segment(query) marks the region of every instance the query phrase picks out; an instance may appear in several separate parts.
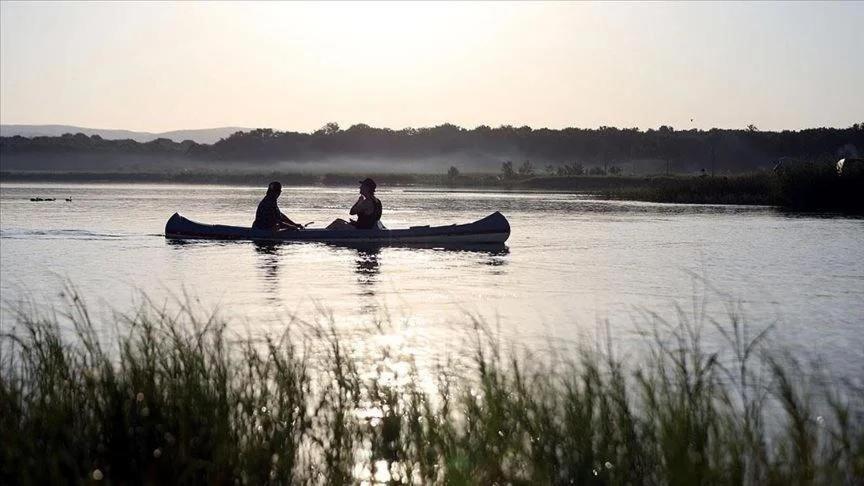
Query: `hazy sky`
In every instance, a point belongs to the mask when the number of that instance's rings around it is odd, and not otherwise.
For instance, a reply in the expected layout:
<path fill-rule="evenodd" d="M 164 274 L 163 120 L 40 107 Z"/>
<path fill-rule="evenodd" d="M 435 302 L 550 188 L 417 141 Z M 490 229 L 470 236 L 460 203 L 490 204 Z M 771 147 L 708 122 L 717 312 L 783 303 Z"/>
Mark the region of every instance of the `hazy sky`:
<path fill-rule="evenodd" d="M 308 131 L 334 120 L 344 127 L 357 123 L 396 128 L 428 126 L 449 122 L 467 127 L 507 124 L 540 127 L 656 127 L 665 123 L 678 128 L 743 127 L 752 123 L 765 130 L 825 126 L 845 127 L 864 119 L 864 2 L 830 3 L 643 3 L 453 3 L 314 4 L 280 3 L 3 3 L 0 7 L 0 121 L 5 124 L 58 124 L 156 131 L 231 125 Z"/>

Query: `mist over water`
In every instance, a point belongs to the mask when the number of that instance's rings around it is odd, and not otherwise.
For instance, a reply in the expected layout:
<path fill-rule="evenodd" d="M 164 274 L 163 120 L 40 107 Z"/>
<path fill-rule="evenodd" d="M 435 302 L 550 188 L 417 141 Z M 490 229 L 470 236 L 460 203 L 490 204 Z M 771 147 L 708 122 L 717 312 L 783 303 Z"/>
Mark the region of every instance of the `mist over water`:
<path fill-rule="evenodd" d="M 163 238 L 164 223 L 175 210 L 195 221 L 249 226 L 264 188 L 207 186 L 6 184 L 0 189 L 0 291 L 6 306 L 0 315 L 4 329 L 13 323 L 8 305 L 27 299 L 44 308 L 60 305 L 64 281 L 72 282 L 98 315 L 131 310 L 142 301 L 142 292 L 156 303 L 189 296 L 203 309 L 216 308 L 244 334 L 279 333 L 291 319 L 332 320 L 342 330 L 365 329 L 377 322 L 387 322 L 385 334 L 421 359 L 456 352 L 469 337 L 472 318 L 483 320 L 503 336 L 543 354 L 551 346 L 590 344 L 607 320 L 623 352 L 635 356 L 650 313 L 676 323 L 679 310 L 692 317 L 694 300 L 705 303 L 706 317 L 725 320 L 730 305 L 739 306 L 755 330 L 776 324 L 772 345 L 792 348 L 809 356 L 823 356 L 839 374 L 853 375 L 860 371 L 864 346 L 861 328 L 864 303 L 864 223 L 861 219 L 785 214 L 768 207 L 667 205 L 594 200 L 584 195 L 425 191 L 381 188 L 378 195 L 384 204 L 383 221 L 389 228 L 470 222 L 499 210 L 510 220 L 513 232 L 505 250 L 479 251 L 403 248 L 350 248 L 314 243 L 272 245 L 249 242 L 173 241 Z M 357 194 L 351 188 L 285 188 L 279 207 L 294 220 L 321 228 L 337 217 L 345 217 Z M 33 196 L 58 198 L 53 202 L 29 202 Z M 707 329 L 706 339 L 718 339 Z"/>

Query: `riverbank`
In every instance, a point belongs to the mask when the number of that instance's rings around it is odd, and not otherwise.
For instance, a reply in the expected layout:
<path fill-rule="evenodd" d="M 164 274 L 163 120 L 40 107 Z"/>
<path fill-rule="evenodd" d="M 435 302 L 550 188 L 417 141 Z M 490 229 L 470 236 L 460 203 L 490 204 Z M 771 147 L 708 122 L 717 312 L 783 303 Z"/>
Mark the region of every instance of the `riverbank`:
<path fill-rule="evenodd" d="M 824 163 L 801 164 L 776 171 L 714 176 L 706 175 L 667 175 L 645 176 L 607 175 L 540 176 L 534 175 L 459 174 L 455 175 L 429 174 L 377 174 L 343 173 L 314 174 L 290 172 L 269 172 L 193 171 L 141 173 L 122 172 L 0 172 L 0 181 L 11 182 L 139 183 L 218 184 L 264 187 L 272 180 L 279 180 L 286 186 L 355 186 L 358 180 L 371 175 L 381 187 L 430 188 L 472 190 L 590 193 L 603 198 L 664 203 L 703 204 L 770 205 L 796 211 L 829 211 L 864 215 L 864 171 L 858 170 L 839 174 L 834 164 Z"/>
<path fill-rule="evenodd" d="M 798 484 L 854 484 L 864 479 L 864 388 L 852 381 L 836 381 L 788 356 L 766 355 L 762 345 L 770 330 L 748 328 L 739 315 L 715 326 L 728 339 L 728 348 L 719 355 L 703 348 L 695 324 L 662 324 L 646 335 L 651 351 L 646 361 L 634 364 L 614 353 L 614 336 L 604 351 L 583 349 L 570 355 L 539 359 L 513 349 L 479 323 L 465 340 L 475 343 L 473 357 L 460 368 L 449 363 L 429 376 L 397 358 L 400 350 L 383 344 L 372 361 L 356 361 L 351 340 L 327 325 L 290 326 L 282 336 L 261 340 L 237 339 L 228 323 L 181 308 L 177 313 L 158 306 L 139 308 L 113 322 L 94 322 L 81 299 L 70 293 L 68 310 L 46 318 L 24 311 L 0 339 L 0 475 L 7 484 L 48 484 L 97 481 L 157 484 L 179 481 L 200 484 L 344 484 L 371 480 L 420 484 Z M 116 329 L 116 341 L 103 342 L 107 329 Z"/>

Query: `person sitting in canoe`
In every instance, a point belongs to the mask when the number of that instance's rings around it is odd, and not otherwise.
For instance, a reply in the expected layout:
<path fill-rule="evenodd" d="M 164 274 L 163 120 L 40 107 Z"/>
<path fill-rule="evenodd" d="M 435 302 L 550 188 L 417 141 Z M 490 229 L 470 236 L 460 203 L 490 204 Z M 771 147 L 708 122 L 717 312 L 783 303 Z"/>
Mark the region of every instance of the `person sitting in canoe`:
<path fill-rule="evenodd" d="M 382 202 L 374 195 L 377 185 L 371 178 L 367 178 L 360 182 L 360 195 L 358 199 L 350 209 L 349 214 L 357 216 L 357 220 L 346 221 L 340 218 L 338 218 L 329 225 L 326 229 L 378 229 L 382 211 Z"/>
<path fill-rule="evenodd" d="M 279 210 L 277 200 L 281 193 L 281 183 L 277 181 L 269 183 L 266 195 L 257 206 L 256 217 L 252 227 L 256 229 L 260 229 L 276 231 L 287 230 L 295 230 L 302 229 L 303 226 L 294 222 Z"/>

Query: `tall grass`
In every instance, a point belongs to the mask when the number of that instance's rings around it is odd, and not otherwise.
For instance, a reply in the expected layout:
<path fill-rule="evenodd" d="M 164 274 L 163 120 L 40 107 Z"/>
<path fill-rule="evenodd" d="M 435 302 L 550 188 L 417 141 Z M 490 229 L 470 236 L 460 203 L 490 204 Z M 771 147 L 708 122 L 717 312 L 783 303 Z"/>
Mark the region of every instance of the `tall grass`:
<path fill-rule="evenodd" d="M 227 322 L 183 308 L 175 312 L 152 306 L 118 319 L 114 339 L 104 337 L 105 322 L 94 322 L 81 300 L 73 296 L 70 312 L 43 317 L 22 310 L 0 341 L 0 481 L 4 484 L 348 484 L 361 482 L 479 484 L 860 484 L 864 477 L 864 390 L 859 383 L 815 380 L 823 375 L 786 357 L 767 357 L 760 351 L 766 332 L 750 335 L 750 328 L 733 312 L 728 322 L 714 323 L 729 345 L 723 353 L 709 353 L 703 347 L 700 326 L 688 320 L 648 328 L 649 355 L 636 363 L 615 356 L 611 339 L 605 349 L 587 349 L 546 359 L 512 350 L 478 324 L 471 336 L 476 341 L 470 366 L 461 371 L 445 366 L 420 372 L 417 368 L 396 380 L 386 366 L 393 349 L 381 347 L 381 360 L 368 369 L 352 355 L 352 343 L 332 326 L 294 327 L 278 338 L 234 339 Z"/>
<path fill-rule="evenodd" d="M 724 176 L 687 176 L 653 177 L 630 181 L 617 187 L 605 187 L 603 195 L 610 198 L 670 203 L 709 204 L 749 204 L 772 205 L 795 211 L 833 211 L 854 214 L 864 214 L 864 199 L 860 196 L 864 188 L 864 170 L 848 170 L 843 174 L 837 172 L 835 161 L 812 161 L 787 166 L 770 173 L 762 172 Z"/>
<path fill-rule="evenodd" d="M 858 166 L 848 166 L 846 171 L 838 173 L 835 162 L 816 162 L 812 161 L 791 166 L 778 171 L 775 175 L 777 188 L 775 197 L 777 205 L 794 210 L 832 210 L 860 214 L 864 213 L 864 198 L 860 197 L 864 189 L 864 171 Z"/>
<path fill-rule="evenodd" d="M 608 190 L 604 193 L 609 198 L 671 203 L 702 204 L 751 204 L 768 205 L 777 203 L 778 181 L 773 175 L 765 173 L 754 173 L 729 176 L 708 177 L 682 176 L 652 177 L 644 179 L 641 186 Z"/>

